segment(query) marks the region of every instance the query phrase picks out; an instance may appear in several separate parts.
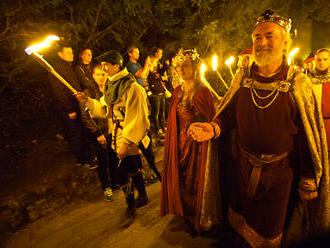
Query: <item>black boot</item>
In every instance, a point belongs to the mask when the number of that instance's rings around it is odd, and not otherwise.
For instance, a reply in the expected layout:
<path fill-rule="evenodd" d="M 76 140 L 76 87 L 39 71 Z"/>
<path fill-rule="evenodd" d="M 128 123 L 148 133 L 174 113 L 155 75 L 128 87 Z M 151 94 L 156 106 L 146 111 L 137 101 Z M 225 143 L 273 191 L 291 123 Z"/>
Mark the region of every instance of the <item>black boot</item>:
<path fill-rule="evenodd" d="M 159 181 L 160 183 L 161 181 L 161 176 L 159 172 L 156 167 L 157 166 L 152 167 L 151 165 L 150 167 L 154 172 L 156 176 Z"/>
<path fill-rule="evenodd" d="M 139 208 L 148 204 L 148 199 L 143 179 L 142 174 L 143 173 L 139 172 L 134 176 L 132 177 L 134 185 L 136 188 L 138 192 L 138 196 L 136 200 L 136 207 Z"/>
<path fill-rule="evenodd" d="M 125 193 L 127 205 L 126 213 L 125 213 L 128 218 L 133 217 L 135 213 L 136 207 L 134 196 L 134 191 L 132 192 L 126 192 L 127 190 L 127 186 L 123 188 L 124 193 Z"/>
<path fill-rule="evenodd" d="M 155 164 L 155 160 L 153 151 L 152 150 L 152 139 L 150 139 L 150 143 L 147 149 L 146 150 L 141 142 L 139 145 L 139 147 L 147 161 L 149 165 L 150 169 L 152 169 L 156 176 L 159 181 L 161 182 L 161 176 Z"/>

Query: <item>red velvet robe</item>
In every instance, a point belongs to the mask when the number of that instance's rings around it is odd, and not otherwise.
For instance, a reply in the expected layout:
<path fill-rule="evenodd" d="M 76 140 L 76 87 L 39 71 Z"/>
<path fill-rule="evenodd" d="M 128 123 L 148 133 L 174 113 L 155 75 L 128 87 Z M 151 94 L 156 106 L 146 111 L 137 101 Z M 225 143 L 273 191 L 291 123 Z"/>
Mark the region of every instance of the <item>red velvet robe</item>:
<path fill-rule="evenodd" d="M 321 103 L 322 111 L 324 122 L 327 138 L 328 148 L 329 151 L 330 147 L 330 106 L 329 102 L 330 96 L 330 82 L 329 82 L 322 85 L 322 101 Z"/>
<path fill-rule="evenodd" d="M 165 140 L 164 161 L 161 192 L 160 209 L 160 215 L 173 214 L 184 217 L 197 231 L 200 231 L 200 219 L 205 170 L 208 142 L 199 143 L 193 140 L 187 133 L 190 124 L 194 122 L 210 122 L 215 114 L 215 110 L 212 95 L 206 87 L 202 87 L 197 90 L 189 106 L 184 106 L 182 100 L 183 93 L 180 85 L 174 91 L 169 111 L 167 129 Z"/>
<path fill-rule="evenodd" d="M 230 210 L 229 215 L 230 223 L 235 230 L 246 238 L 249 242 L 253 241 L 254 232 L 268 239 L 276 239 L 282 233 L 285 223 L 292 184 L 295 176 L 299 178 L 304 177 L 313 179 L 314 175 L 306 137 L 298 109 L 289 92 L 280 94 L 269 108 L 262 110 L 258 109 L 254 104 L 251 97 L 250 89 L 242 87 L 236 94 L 231 103 L 218 118 L 223 134 L 235 128 L 236 132 L 235 144 L 237 147 L 231 168 L 229 168 L 230 180 L 228 184 Z M 289 155 L 277 162 L 263 166 L 257 190 L 252 198 L 248 197 L 246 192 L 252 170 L 252 166 L 249 160 L 243 153 L 239 146 L 250 153 L 257 154 L 282 154 L 289 151 Z M 264 78 L 260 76 L 251 68 L 251 78 L 265 84 L 285 79 L 288 70 L 287 66 L 282 66 L 279 73 L 270 78 Z M 262 100 L 256 99 L 259 105 L 264 106 L 269 103 L 269 99 Z M 258 94 L 262 96 L 268 95 L 270 91 L 262 90 L 257 90 Z"/>

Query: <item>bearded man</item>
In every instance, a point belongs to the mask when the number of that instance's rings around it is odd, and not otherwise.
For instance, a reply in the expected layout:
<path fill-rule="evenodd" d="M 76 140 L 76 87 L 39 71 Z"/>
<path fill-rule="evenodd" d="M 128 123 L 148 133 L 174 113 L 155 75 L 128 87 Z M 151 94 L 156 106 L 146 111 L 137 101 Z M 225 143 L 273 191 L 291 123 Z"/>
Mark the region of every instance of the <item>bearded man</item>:
<path fill-rule="evenodd" d="M 230 226 L 253 247 L 280 247 L 285 228 L 294 225 L 295 232 L 289 232 L 292 238 L 300 231 L 307 237 L 309 233 L 297 227 L 303 227 L 302 221 L 306 219 L 295 211 L 300 206 L 301 213 L 305 211 L 301 206 L 306 206 L 311 202 L 315 203 L 314 212 L 310 212 L 313 226 L 305 224 L 305 228 L 329 227 L 328 197 L 329 187 L 329 170 L 327 145 L 320 107 L 317 103 L 308 79 L 305 75 L 297 72 L 287 65 L 285 56 L 290 44 L 289 32 L 291 27 L 291 20 L 280 16 L 269 10 L 258 18 L 252 34 L 254 63 L 249 67 L 237 72 L 231 87 L 225 96 L 219 108 L 217 117 L 211 123 L 193 123 L 188 131 L 197 142 L 218 138 L 222 146 L 216 149 L 213 144 L 209 151 L 208 165 L 206 170 L 201 221 L 218 222 L 214 217 L 220 214 L 215 212 L 219 207 L 214 207 L 214 185 L 219 185 L 219 180 L 213 176 L 218 172 L 213 159 L 220 158 L 220 184 L 222 188 L 222 208 Z M 215 156 L 213 151 L 219 151 L 220 157 Z M 231 140 L 231 146 L 228 146 L 227 140 Z"/>

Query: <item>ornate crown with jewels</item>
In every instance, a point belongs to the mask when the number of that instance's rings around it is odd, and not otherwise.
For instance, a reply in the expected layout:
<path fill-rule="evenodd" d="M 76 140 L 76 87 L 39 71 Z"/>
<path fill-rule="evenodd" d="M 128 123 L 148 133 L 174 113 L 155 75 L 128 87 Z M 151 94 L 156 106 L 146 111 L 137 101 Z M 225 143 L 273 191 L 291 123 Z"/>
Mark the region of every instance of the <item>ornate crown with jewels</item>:
<path fill-rule="evenodd" d="M 257 23 L 256 21 L 255 27 L 259 24 L 261 23 L 270 22 L 277 24 L 283 28 L 287 33 L 289 33 L 291 29 L 291 24 L 292 22 L 290 18 L 280 16 L 280 15 L 271 10 L 266 10 L 262 15 L 257 18 Z"/>
<path fill-rule="evenodd" d="M 172 62 L 174 66 L 177 66 L 184 63 L 189 62 L 195 63 L 200 61 L 200 56 L 197 51 L 196 49 L 188 49 L 186 50 L 181 48 L 176 55 L 172 60 Z"/>

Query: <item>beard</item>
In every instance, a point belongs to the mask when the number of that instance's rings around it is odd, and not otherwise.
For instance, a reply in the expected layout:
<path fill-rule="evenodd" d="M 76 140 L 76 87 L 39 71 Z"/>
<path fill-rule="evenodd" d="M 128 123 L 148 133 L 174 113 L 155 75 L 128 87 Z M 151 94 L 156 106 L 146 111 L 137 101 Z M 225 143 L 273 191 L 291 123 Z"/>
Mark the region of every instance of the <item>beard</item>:
<path fill-rule="evenodd" d="M 253 53 L 255 61 L 258 66 L 265 66 L 270 65 L 272 64 L 283 56 L 282 54 L 279 54 L 275 52 L 272 48 L 258 48 L 253 51 Z"/>

